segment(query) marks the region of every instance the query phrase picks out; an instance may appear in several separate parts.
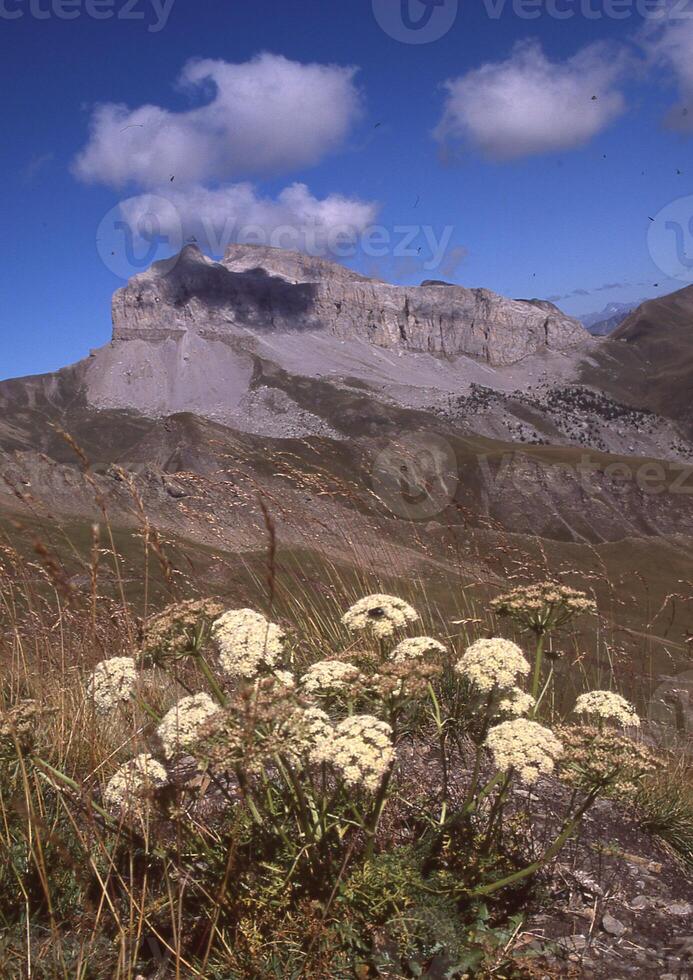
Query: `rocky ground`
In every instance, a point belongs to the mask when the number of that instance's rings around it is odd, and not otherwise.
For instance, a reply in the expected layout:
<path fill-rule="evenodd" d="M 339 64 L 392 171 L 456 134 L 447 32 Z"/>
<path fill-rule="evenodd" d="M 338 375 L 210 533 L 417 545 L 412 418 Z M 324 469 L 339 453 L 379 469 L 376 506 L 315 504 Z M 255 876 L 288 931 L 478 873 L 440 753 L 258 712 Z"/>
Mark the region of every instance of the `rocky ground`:
<path fill-rule="evenodd" d="M 591 980 L 624 980 L 629 977 L 645 980 L 686 980 L 693 975 L 693 872 L 670 847 L 642 829 L 640 814 L 633 805 L 602 798 L 587 812 L 577 832 L 552 863 L 538 877 L 530 894 L 523 899 L 526 918 L 510 944 L 517 962 L 533 978 L 575 977 Z M 572 792 L 558 778 L 541 778 L 531 789 L 515 784 L 510 810 L 521 817 L 527 829 L 523 833 L 528 855 L 539 855 L 556 836 L 568 807 Z M 423 752 L 420 746 L 400 748 L 400 761 L 405 785 L 431 794 L 433 800 L 441 787 L 437 751 L 433 746 Z M 462 768 L 451 777 L 462 799 L 471 771 Z M 395 834 L 396 816 L 389 830 Z"/>
<path fill-rule="evenodd" d="M 608 980 L 629 977 L 657 980 L 682 980 L 693 975 L 693 880 L 682 864 L 670 851 L 639 829 L 637 818 L 627 807 L 601 800 L 586 816 L 578 839 L 562 853 L 544 903 L 531 914 L 519 943 L 556 973 Z"/>

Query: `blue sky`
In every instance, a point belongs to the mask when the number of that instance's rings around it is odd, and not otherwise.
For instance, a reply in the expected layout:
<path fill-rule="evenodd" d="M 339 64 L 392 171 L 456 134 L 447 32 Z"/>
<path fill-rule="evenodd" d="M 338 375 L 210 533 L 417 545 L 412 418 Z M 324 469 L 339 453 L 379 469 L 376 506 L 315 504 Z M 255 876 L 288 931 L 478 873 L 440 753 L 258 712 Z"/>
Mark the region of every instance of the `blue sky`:
<path fill-rule="evenodd" d="M 180 236 L 202 238 L 200 212 L 223 240 L 221 218 L 233 227 L 316 224 L 326 233 L 333 222 L 354 227 L 354 245 L 348 265 L 400 283 L 442 278 L 519 297 L 555 297 L 568 312 L 588 312 L 616 302 L 665 293 L 685 284 L 661 237 L 651 250 L 664 207 L 686 229 L 693 186 L 693 19 L 672 14 L 659 21 L 641 17 L 644 0 L 555 0 L 554 9 L 573 12 L 569 18 L 523 16 L 519 0 L 500 5 L 498 18 L 490 16 L 491 1 L 461 2 L 444 36 L 413 44 L 383 30 L 373 9 L 385 5 L 396 35 L 401 0 L 252 0 L 173 0 L 167 18 L 156 12 L 154 0 L 69 0 L 0 0 L 4 147 L 0 160 L 5 253 L 2 265 L 3 330 L 0 378 L 43 372 L 73 362 L 110 339 L 110 298 L 130 269 L 115 244 L 113 213 L 137 224 L 152 206 L 149 194 L 170 199 L 180 220 Z M 375 223 L 385 239 L 376 257 L 361 237 Z M 425 13 L 419 0 L 409 0 L 412 16 Z M 159 254 L 178 239 L 162 226 L 167 235 Z M 431 18 L 449 15 L 443 0 Z M 270 112 L 263 100 L 265 90 L 276 103 Z M 115 16 L 97 21 L 94 8 Z"/>

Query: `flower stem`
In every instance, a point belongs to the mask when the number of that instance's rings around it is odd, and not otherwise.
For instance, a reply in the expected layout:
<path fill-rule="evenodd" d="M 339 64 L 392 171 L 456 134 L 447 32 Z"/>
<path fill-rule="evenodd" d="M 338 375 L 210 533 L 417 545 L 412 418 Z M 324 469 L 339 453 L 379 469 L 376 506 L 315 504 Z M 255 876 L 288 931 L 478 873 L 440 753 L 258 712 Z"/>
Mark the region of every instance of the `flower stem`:
<path fill-rule="evenodd" d="M 573 816 L 564 823 L 562 831 L 550 847 L 545 851 L 543 855 L 530 865 L 498 881 L 481 886 L 473 890 L 469 895 L 473 898 L 488 895 L 500 889 L 516 883 L 536 873 L 557 855 L 580 821 L 583 815 L 592 804 L 603 787 L 601 785 L 591 791 Z"/>
<path fill-rule="evenodd" d="M 545 636 L 544 632 L 540 632 L 537 636 L 536 652 L 531 694 L 533 698 L 537 701 L 541 682 L 544 648 Z M 536 714 L 537 704 L 533 711 L 533 715 Z"/>
<path fill-rule="evenodd" d="M 198 653 L 196 658 L 202 672 L 209 684 L 214 695 L 221 707 L 226 707 L 228 702 L 226 696 L 222 690 L 210 667 L 208 662 L 202 654 Z"/>

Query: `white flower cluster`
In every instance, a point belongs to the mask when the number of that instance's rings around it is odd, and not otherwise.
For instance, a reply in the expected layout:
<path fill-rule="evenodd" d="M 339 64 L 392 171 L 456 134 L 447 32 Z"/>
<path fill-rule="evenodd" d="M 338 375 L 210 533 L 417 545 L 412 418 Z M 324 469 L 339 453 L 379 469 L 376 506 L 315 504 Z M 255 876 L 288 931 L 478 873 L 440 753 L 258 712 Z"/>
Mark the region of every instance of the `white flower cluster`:
<path fill-rule="evenodd" d="M 278 626 L 269 622 L 262 614 L 250 609 L 229 610 L 214 622 L 212 632 L 219 649 L 219 663 L 224 674 L 230 679 L 244 678 L 252 679 L 264 670 L 274 668 L 283 655 L 285 635 L 283 630 Z"/>
<path fill-rule="evenodd" d="M 113 709 L 119 704 L 129 701 L 132 696 L 137 680 L 138 672 L 134 659 L 129 657 L 116 657 L 100 662 L 95 668 L 88 682 L 87 687 L 88 696 L 92 699 L 97 710 L 101 713 L 105 713 Z"/>
<path fill-rule="evenodd" d="M 306 672 L 301 680 L 301 686 L 308 695 L 315 695 L 344 692 L 348 690 L 361 679 L 361 673 L 354 665 L 340 661 L 321 661 L 312 665 Z"/>
<path fill-rule="evenodd" d="M 496 687 L 502 690 L 514 688 L 517 676 L 526 677 L 530 670 L 530 665 L 520 648 L 513 642 L 502 638 L 478 639 L 468 648 L 455 667 L 456 672 L 470 681 L 482 692 L 489 693 Z"/>
<path fill-rule="evenodd" d="M 523 691 L 519 688 L 515 687 L 499 702 L 499 711 L 514 717 L 519 717 L 528 713 L 535 707 L 536 701 L 531 695 Z"/>
<path fill-rule="evenodd" d="M 361 599 L 351 606 L 342 618 L 342 622 L 353 632 L 370 631 L 377 639 L 384 639 L 390 637 L 398 630 L 403 628 L 419 619 L 418 613 L 405 601 L 397 597 L 384 594 L 374 594 Z"/>
<path fill-rule="evenodd" d="M 296 682 L 293 675 L 289 670 L 274 670 L 271 676 L 277 684 L 289 690 L 293 690 L 296 686 Z"/>
<path fill-rule="evenodd" d="M 516 770 L 521 780 L 528 785 L 534 783 L 541 774 L 548 774 L 552 772 L 556 761 L 562 753 L 562 745 L 552 731 L 536 722 L 525 719 L 518 719 L 504 722 L 492 728 L 487 737 L 486 744 L 493 756 L 497 768 L 502 771 Z"/>
<path fill-rule="evenodd" d="M 640 725 L 640 720 L 632 704 L 620 695 L 616 693 L 604 690 L 596 690 L 579 696 L 573 711 L 578 714 L 593 714 L 605 719 L 613 719 L 625 727 Z"/>
<path fill-rule="evenodd" d="M 182 698 L 175 706 L 171 708 L 163 718 L 157 730 L 166 758 L 169 759 L 196 743 L 201 728 L 206 721 L 219 712 L 220 708 L 207 693 L 200 693 L 195 695 Z"/>
<path fill-rule="evenodd" d="M 371 792 L 376 791 L 394 759 L 394 749 L 392 743 L 392 729 L 388 724 L 370 715 L 353 715 L 340 722 L 320 739 L 314 751 L 314 761 L 329 763 L 339 771 L 348 786 L 357 787 L 362 786 Z"/>
<path fill-rule="evenodd" d="M 423 636 L 404 639 L 393 650 L 391 655 L 393 660 L 399 663 L 415 659 L 419 659 L 431 655 L 442 654 L 446 653 L 446 649 L 444 645 L 431 637 Z"/>
<path fill-rule="evenodd" d="M 322 762 L 326 746 L 333 738 L 334 730 L 329 717 L 324 711 L 315 707 L 297 709 L 291 717 L 284 733 L 294 743 L 299 754 L 308 755 L 311 761 Z"/>
<path fill-rule="evenodd" d="M 106 786 L 103 797 L 105 805 L 112 811 L 139 811 L 142 802 L 148 794 L 166 785 L 168 781 L 168 775 L 165 768 L 150 754 L 144 753 L 137 756 L 118 769 Z"/>

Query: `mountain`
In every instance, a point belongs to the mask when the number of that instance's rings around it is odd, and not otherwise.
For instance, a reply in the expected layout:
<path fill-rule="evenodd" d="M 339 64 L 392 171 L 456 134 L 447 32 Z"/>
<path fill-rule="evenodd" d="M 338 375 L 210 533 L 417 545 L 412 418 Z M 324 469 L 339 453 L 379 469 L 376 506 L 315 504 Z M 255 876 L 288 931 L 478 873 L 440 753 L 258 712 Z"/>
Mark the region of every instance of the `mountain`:
<path fill-rule="evenodd" d="M 607 336 L 621 324 L 632 311 L 646 301 L 644 300 L 634 302 L 624 303 L 612 302 L 606 305 L 601 311 L 581 316 L 579 319 L 583 326 L 594 336 Z"/>
<path fill-rule="evenodd" d="M 584 366 L 582 376 L 588 383 L 596 385 L 628 404 L 675 420 L 683 437 L 690 440 L 693 436 L 693 285 L 671 294 L 647 301 L 633 311 L 597 350 L 590 363 Z"/>
<path fill-rule="evenodd" d="M 217 582 L 255 581 L 267 547 L 269 513 L 280 559 L 313 569 L 311 581 L 324 582 L 332 562 L 382 577 L 423 574 L 444 584 L 452 575 L 487 584 L 516 576 L 519 566 L 591 577 L 596 555 L 608 576 L 594 585 L 623 579 L 633 583 L 632 609 L 618 615 L 637 632 L 647 609 L 662 604 L 689 573 L 693 515 L 692 497 L 674 486 L 693 458 L 691 407 L 693 294 L 690 290 L 642 305 L 611 337 L 600 341 L 546 300 L 508 300 L 487 290 L 432 283 L 408 288 L 369 279 L 323 259 L 260 247 L 232 246 L 218 263 L 193 247 L 133 278 L 113 299 L 113 341 L 84 360 L 55 374 L 0 382 L 0 523 L 10 536 L 17 524 L 45 531 L 68 528 L 88 542 L 90 523 L 106 514 L 123 541 L 142 532 L 142 515 L 186 555 L 189 567 Z M 688 627 L 676 617 L 665 626 L 669 641 L 678 643 Z"/>
<path fill-rule="evenodd" d="M 187 246 L 174 263 L 160 263 L 135 278 L 113 298 L 113 345 L 97 352 L 84 370 L 87 401 L 98 407 L 135 409 L 153 417 L 185 410 L 253 430 L 276 432 L 269 407 L 251 390 L 257 359 L 269 360 L 282 369 L 318 378 L 337 371 L 374 382 L 393 355 L 438 355 L 451 359 L 468 356 L 491 366 L 509 365 L 542 350 L 564 351 L 578 345 L 584 340 L 582 327 L 550 304 L 507 300 L 488 291 L 449 287 L 399 287 L 361 276 L 333 263 L 284 250 L 232 245 L 221 262 L 210 261 L 194 246 Z M 431 386 L 435 386 L 436 363 L 429 357 L 417 360 L 416 375 L 425 362 Z M 296 434 L 304 434 L 320 423 L 296 416 Z M 397 364 L 391 383 L 408 384 L 404 364 Z"/>

